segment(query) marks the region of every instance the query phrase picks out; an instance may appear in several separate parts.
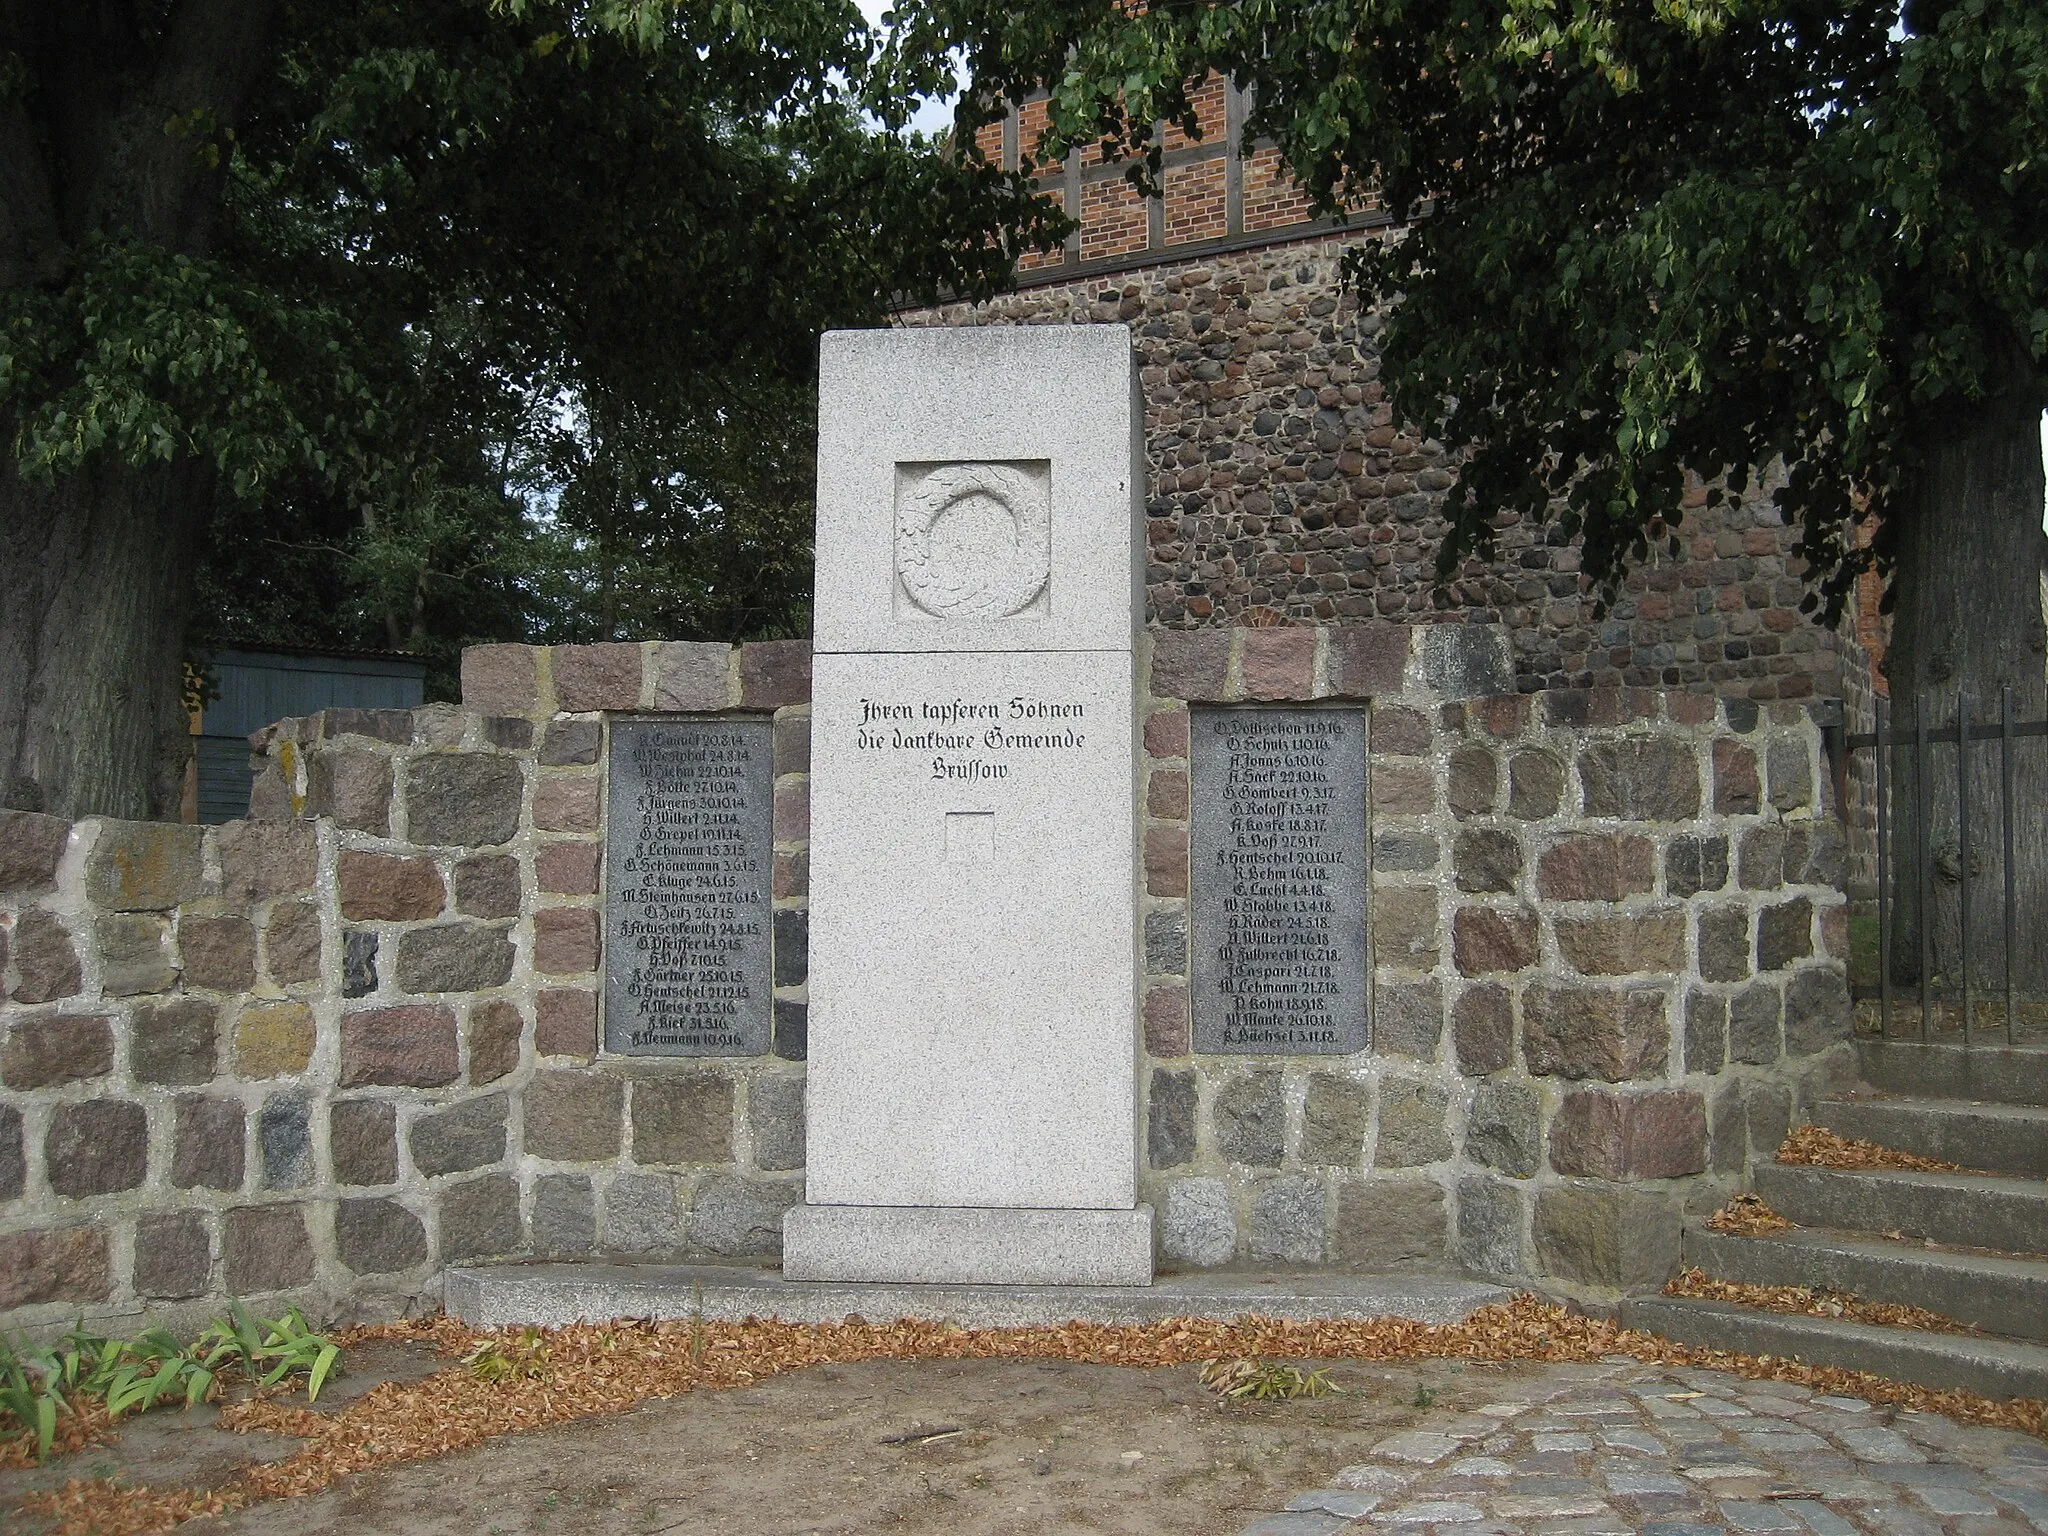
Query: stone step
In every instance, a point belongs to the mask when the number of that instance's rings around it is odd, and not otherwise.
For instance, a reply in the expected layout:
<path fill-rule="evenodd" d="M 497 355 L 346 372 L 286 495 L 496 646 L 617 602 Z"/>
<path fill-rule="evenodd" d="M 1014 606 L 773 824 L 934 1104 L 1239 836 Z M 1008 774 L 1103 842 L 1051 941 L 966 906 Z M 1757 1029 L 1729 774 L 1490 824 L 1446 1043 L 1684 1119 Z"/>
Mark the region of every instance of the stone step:
<path fill-rule="evenodd" d="M 976 1285 L 791 1281 L 776 1271 L 724 1266 L 591 1263 L 457 1266 L 445 1271 L 444 1304 L 449 1314 L 477 1326 L 557 1325 L 627 1318 L 727 1321 L 756 1317 L 795 1323 L 831 1323 L 856 1315 L 876 1323 L 912 1318 L 975 1327 L 1045 1326 L 1068 1322 L 1145 1323 L 1186 1316 L 1226 1320 L 1251 1315 L 1294 1321 L 1363 1320 L 1391 1316 L 1436 1323 L 1458 1321 L 1479 1308 L 1509 1300 L 1509 1289 L 1460 1277 L 1423 1274 L 1358 1274 L 1330 1271 L 1228 1271 L 1160 1276 L 1152 1286 Z"/>
<path fill-rule="evenodd" d="M 2048 1262 L 1943 1251 L 1859 1235 L 1800 1230 L 1760 1237 L 1739 1236 L 1692 1228 L 1684 1234 L 1684 1261 L 1719 1279 L 1757 1285 L 1825 1288 L 1851 1293 L 1866 1300 L 1918 1306 L 2001 1335 L 2048 1342 Z"/>
<path fill-rule="evenodd" d="M 1771 1162 L 1755 1166 L 1753 1189 L 1772 1209 L 1799 1226 L 1881 1234 L 1896 1233 L 1948 1244 L 2026 1254 L 2048 1254 L 2048 1181 L 1991 1176 L 1922 1173 L 1888 1169 L 1851 1171 Z"/>
<path fill-rule="evenodd" d="M 1863 1076 L 1868 1083 L 1885 1092 L 1911 1096 L 2038 1106 L 2048 1106 L 2048 1047 L 2028 1046 L 2010 1048 L 1996 1045 L 1925 1044 L 1901 1040 L 1865 1039 L 1857 1041 Z"/>
<path fill-rule="evenodd" d="M 1906 1098 L 1822 1100 L 1811 1106 L 1811 1121 L 1842 1136 L 1871 1141 L 1892 1148 L 1973 1168 L 2048 1179 L 2048 1107 L 1911 1097 Z"/>
<path fill-rule="evenodd" d="M 1996 1399 L 2048 1397 L 2048 1347 L 2021 1341 L 1937 1333 L 1770 1312 L 1729 1303 L 1659 1295 L 1624 1299 L 1619 1313 L 1625 1326 L 1645 1330 L 1680 1343 L 1755 1355 L 1771 1354 L 1815 1365 L 1840 1367 L 1934 1388 L 1961 1390 Z"/>

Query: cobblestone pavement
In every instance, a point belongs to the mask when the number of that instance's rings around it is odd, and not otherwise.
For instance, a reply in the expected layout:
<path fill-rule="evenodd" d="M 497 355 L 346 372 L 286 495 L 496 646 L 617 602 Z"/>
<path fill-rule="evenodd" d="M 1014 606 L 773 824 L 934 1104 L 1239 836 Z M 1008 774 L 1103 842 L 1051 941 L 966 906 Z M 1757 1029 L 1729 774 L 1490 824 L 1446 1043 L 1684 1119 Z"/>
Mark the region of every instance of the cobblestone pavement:
<path fill-rule="evenodd" d="M 1726 1532 L 1772 1536 L 2017 1536 L 2048 1532 L 2048 1443 L 2015 1432 L 1961 1425 L 1940 1415 L 1898 1412 L 1784 1383 L 1747 1381 L 1717 1372 L 1650 1368 L 1632 1363 L 1559 1368 L 1475 1412 L 1393 1435 L 1379 1443 L 1369 1461 L 1334 1472 L 1329 1485 L 1248 1526 L 1243 1536 L 1318 1536 L 1374 1530 L 1452 1536 L 1625 1536 L 1706 1536 Z"/>

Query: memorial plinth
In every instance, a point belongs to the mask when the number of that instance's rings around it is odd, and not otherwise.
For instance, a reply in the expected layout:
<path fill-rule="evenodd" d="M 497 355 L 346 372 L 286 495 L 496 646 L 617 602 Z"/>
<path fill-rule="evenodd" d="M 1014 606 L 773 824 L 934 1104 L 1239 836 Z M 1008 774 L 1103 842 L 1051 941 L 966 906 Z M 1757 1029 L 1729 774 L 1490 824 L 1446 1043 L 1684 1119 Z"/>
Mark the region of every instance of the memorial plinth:
<path fill-rule="evenodd" d="M 1152 1212 L 1135 1203 L 1138 946 L 1134 641 L 1139 609 L 1143 416 L 1126 328 L 1108 327 L 935 329 L 831 333 L 822 341 L 811 780 L 811 878 L 806 1200 L 785 1218 L 784 1273 L 793 1279 L 1008 1283 L 1149 1284 Z"/>

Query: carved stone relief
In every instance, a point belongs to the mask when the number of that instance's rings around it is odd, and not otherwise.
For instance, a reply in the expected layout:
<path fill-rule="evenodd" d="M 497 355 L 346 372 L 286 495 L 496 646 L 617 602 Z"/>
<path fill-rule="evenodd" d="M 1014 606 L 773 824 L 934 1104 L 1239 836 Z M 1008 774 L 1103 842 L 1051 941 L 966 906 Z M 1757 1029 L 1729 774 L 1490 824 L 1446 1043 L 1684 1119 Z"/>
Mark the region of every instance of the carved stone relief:
<path fill-rule="evenodd" d="M 952 463 L 900 478 L 895 530 L 895 573 L 910 616 L 987 621 L 1042 611 L 1050 569 L 1050 510 L 1045 466 L 996 463 Z"/>

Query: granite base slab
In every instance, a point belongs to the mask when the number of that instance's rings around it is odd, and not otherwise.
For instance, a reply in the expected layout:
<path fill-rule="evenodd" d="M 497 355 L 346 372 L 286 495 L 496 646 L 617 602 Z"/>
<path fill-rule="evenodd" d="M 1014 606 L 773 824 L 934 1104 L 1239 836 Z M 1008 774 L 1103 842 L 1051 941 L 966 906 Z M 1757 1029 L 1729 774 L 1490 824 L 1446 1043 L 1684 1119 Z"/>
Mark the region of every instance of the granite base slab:
<path fill-rule="evenodd" d="M 1456 1322 L 1482 1307 L 1509 1299 L 1508 1288 L 1455 1276 L 1354 1274 L 1329 1271 L 1213 1271 L 1160 1277 L 1149 1287 L 994 1285 L 921 1285 L 794 1281 L 775 1270 L 730 1266 L 623 1264 L 594 1262 L 452 1267 L 445 1274 L 445 1303 L 448 1313 L 476 1326 L 560 1325 L 625 1319 L 737 1321 L 751 1316 L 802 1324 L 837 1323 L 853 1315 L 876 1323 L 911 1318 L 978 1328 L 1044 1326 L 1073 1321 L 1137 1325 L 1181 1316 L 1225 1320 L 1251 1315 L 1291 1321 L 1355 1321 L 1390 1316 L 1430 1323 Z"/>
<path fill-rule="evenodd" d="M 801 1204 L 785 1213 L 782 1271 L 789 1280 L 873 1283 L 1146 1286 L 1153 1281 L 1154 1213 L 1148 1204 L 1125 1209 L 882 1206 Z"/>

